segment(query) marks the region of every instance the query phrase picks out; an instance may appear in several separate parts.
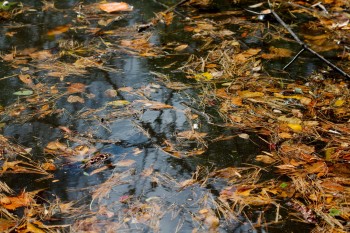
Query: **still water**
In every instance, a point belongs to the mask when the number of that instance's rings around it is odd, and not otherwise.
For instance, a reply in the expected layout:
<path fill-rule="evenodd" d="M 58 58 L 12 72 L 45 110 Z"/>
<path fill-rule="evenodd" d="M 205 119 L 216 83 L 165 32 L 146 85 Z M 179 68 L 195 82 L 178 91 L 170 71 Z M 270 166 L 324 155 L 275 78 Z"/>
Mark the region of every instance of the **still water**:
<path fill-rule="evenodd" d="M 3 118 L 5 125 L 0 131 L 3 135 L 28 148 L 32 148 L 32 155 L 35 160 L 53 160 L 58 168 L 54 173 L 53 180 L 35 182 L 35 176 L 27 175 L 16 177 L 7 176 L 3 179 L 17 191 L 25 189 L 29 191 L 45 187 L 44 198 L 58 198 L 62 201 L 73 201 L 89 207 L 85 217 L 91 216 L 103 206 L 115 215 L 108 221 L 120 222 L 124 215 L 120 200 L 124 197 L 131 197 L 140 202 L 152 202 L 167 207 L 167 211 L 154 214 L 159 215 L 158 223 L 142 225 L 129 220 L 120 228 L 120 232 L 152 232 L 156 229 L 160 232 L 191 232 L 200 225 L 192 215 L 203 207 L 202 198 L 215 198 L 224 184 L 218 180 L 204 186 L 199 185 L 180 191 L 175 184 L 191 178 L 197 167 L 201 166 L 208 170 L 254 163 L 254 158 L 265 146 L 257 136 L 251 134 L 249 140 L 237 137 L 227 141 L 207 142 L 207 151 L 201 156 L 185 158 L 176 158 L 158 147 L 165 141 L 176 142 L 176 133 L 193 129 L 194 124 L 199 124 L 199 130 L 208 134 L 212 140 L 221 135 L 230 135 L 237 132 L 210 124 L 201 116 L 193 122 L 186 115 L 188 108 L 183 102 L 190 104 L 202 94 L 197 87 L 187 80 L 181 72 L 176 72 L 176 66 L 181 66 L 187 59 L 190 53 L 158 58 L 146 58 L 118 51 L 111 51 L 102 58 L 113 71 L 91 68 L 83 75 L 70 75 L 64 78 L 64 82 L 82 83 L 86 86 L 85 92 L 77 95 L 85 99 L 84 103 L 68 103 L 66 97 L 55 100 L 55 108 L 61 110 L 60 114 L 49 115 L 42 118 L 35 117 L 27 121 L 18 122 L 10 118 Z M 49 50 L 53 53 L 59 53 L 58 44 L 63 40 L 74 40 L 87 44 L 99 40 L 85 34 L 79 34 L 78 29 L 53 36 L 47 36 L 47 32 L 59 26 L 70 25 L 77 27 L 77 10 L 80 1 L 55 1 L 55 10 L 42 11 L 43 2 L 36 0 L 28 0 L 23 4 L 31 9 L 11 20 L 3 21 L 0 28 L 0 50 L 5 55 L 15 48 L 19 51 L 30 48 L 38 50 Z M 89 175 L 96 167 L 83 167 L 81 161 L 68 159 L 57 155 L 53 157 L 43 152 L 45 147 L 50 142 L 57 140 L 68 144 L 73 148 L 83 143 L 65 139 L 61 126 L 67 127 L 76 134 L 90 137 L 89 146 L 99 152 L 111 156 L 103 163 L 116 164 L 121 161 L 136 161 L 130 166 L 111 166 L 107 169 L 94 175 Z M 176 41 L 185 42 L 191 46 L 193 53 L 199 44 L 181 29 L 186 12 L 179 10 L 179 17 L 168 27 L 161 25 L 151 30 L 150 42 L 159 46 Z M 146 23 L 158 12 L 165 9 L 159 2 L 147 0 L 129 0 L 128 3 L 134 6 L 134 10 L 115 25 L 113 29 L 129 27 L 136 31 L 136 24 Z M 20 73 L 23 66 L 13 67 L 7 62 L 2 62 L 0 72 L 0 104 L 5 107 L 21 100 L 12 94 L 25 86 L 18 78 L 9 76 Z M 140 98 L 140 93 L 150 101 L 157 101 L 174 107 L 167 109 L 148 109 L 136 104 L 125 108 L 111 107 L 102 108 L 108 103 L 115 100 L 124 100 L 130 103 Z M 94 199 L 92 194 L 99 184 L 106 182 L 114 174 L 127 174 L 127 179 L 110 189 L 107 197 Z M 254 232 L 247 225 L 246 219 L 244 215 L 236 222 L 222 222 L 220 232 Z M 32 62 L 28 66 L 39 82 L 49 85 L 55 85 L 61 82 L 58 78 L 48 77 L 44 71 L 37 68 L 38 63 Z M 182 91 L 170 90 L 154 72 L 168 75 L 171 80 L 191 84 L 190 88 Z M 235 5 L 221 0 L 210 12 L 231 6 L 233 10 L 242 9 L 242 4 Z M 267 232 L 280 232 L 282 227 L 287 232 L 292 232 L 294 227 L 293 223 L 287 222 L 272 228 Z M 107 228 L 103 224 L 106 216 L 100 215 L 92 230 L 105 232 Z M 117 43 L 123 35 L 109 36 L 108 43 Z M 193 149 L 200 145 L 183 141 L 183 148 Z M 116 90 L 118 95 L 111 97 L 105 94 L 106 90 Z M 261 43 L 248 37 L 244 43 L 252 44 Z M 75 224 L 73 219 L 62 219 L 60 223 Z M 153 176 L 145 176 L 145 171 L 153 170 Z M 89 27 L 97 26 L 97 20 L 92 20 Z M 125 87 L 132 88 L 131 92 L 118 90 Z M 163 68 L 174 61 L 176 65 L 169 68 Z M 172 5 L 175 1 L 166 1 L 161 4 Z M 96 1 L 83 1 L 84 6 Z M 88 111 L 92 111 L 85 117 L 80 116 Z M 280 68 L 282 64 L 269 64 Z M 7 32 L 15 32 L 12 36 L 8 36 Z"/>

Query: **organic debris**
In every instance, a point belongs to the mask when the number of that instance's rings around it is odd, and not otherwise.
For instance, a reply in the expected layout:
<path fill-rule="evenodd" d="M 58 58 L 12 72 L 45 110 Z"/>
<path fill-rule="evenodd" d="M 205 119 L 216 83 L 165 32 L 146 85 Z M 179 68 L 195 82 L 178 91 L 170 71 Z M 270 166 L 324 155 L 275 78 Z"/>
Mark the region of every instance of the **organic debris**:
<path fill-rule="evenodd" d="M 216 232 L 227 226 L 235 232 L 247 232 L 267 228 L 282 221 L 299 221 L 314 227 L 314 232 L 350 232 L 350 211 L 348 199 L 350 195 L 349 91 L 349 16 L 346 12 L 350 7 L 348 1 L 287 1 L 261 2 L 237 11 L 231 9 L 215 12 L 215 1 L 199 0 L 183 0 L 170 7 L 154 1 L 165 8 L 144 24 L 130 26 L 135 8 L 124 2 L 100 2 L 91 4 L 79 3 L 62 18 L 71 17 L 69 23 L 58 22 L 51 27 L 43 27 L 42 35 L 48 45 L 28 48 L 13 46 L 1 53 L 2 64 L 11 70 L 11 74 L 0 79 L 16 84 L 5 106 L 0 106 L 1 129 L 17 124 L 30 126 L 36 131 L 34 123 L 47 124 L 51 132 L 35 139 L 28 148 L 18 145 L 21 138 L 10 138 L 0 135 L 0 174 L 3 179 L 0 183 L 0 231 L 33 232 L 76 231 L 112 232 L 136 230 L 160 232 L 169 221 L 177 220 L 175 231 L 181 231 L 184 224 L 190 225 L 192 232 Z M 209 159 L 210 147 L 217 142 L 237 140 L 254 143 L 254 136 L 265 142 L 260 152 L 245 163 L 220 164 Z M 20 13 L 32 14 L 37 11 L 17 4 L 10 8 L 5 0 L 0 7 L 0 17 L 12 22 L 3 35 L 9 40 L 16 37 L 16 27 L 27 27 L 13 22 Z M 305 63 L 304 51 L 308 51 L 330 68 L 323 71 L 312 66 L 313 74 L 307 77 L 286 77 L 287 71 Z M 49 190 L 38 188 L 57 184 L 66 185 L 65 179 L 79 179 L 78 187 L 63 186 L 64 191 L 85 194 L 78 203 L 61 201 L 59 196 Z M 145 76 L 126 78 L 122 82 L 113 75 L 122 76 L 126 66 L 142 70 L 140 64 L 148 62 L 156 71 L 148 72 L 153 81 L 139 81 Z M 43 1 L 41 8 L 46 14 L 61 12 L 54 3 Z M 286 63 L 283 70 L 270 70 L 269 66 L 282 61 Z M 10 181 L 30 178 L 28 190 L 24 183 Z M 172 40 L 164 42 L 160 32 L 166 32 Z M 57 219 L 70 225 L 55 225 Z M 185 79 L 174 76 L 176 72 L 185 75 Z M 337 59 L 325 59 L 329 52 Z M 285 208 L 287 213 L 280 213 L 280 208 Z M 339 72 L 338 77 L 330 69 Z M 296 43 L 292 44 L 291 34 Z"/>

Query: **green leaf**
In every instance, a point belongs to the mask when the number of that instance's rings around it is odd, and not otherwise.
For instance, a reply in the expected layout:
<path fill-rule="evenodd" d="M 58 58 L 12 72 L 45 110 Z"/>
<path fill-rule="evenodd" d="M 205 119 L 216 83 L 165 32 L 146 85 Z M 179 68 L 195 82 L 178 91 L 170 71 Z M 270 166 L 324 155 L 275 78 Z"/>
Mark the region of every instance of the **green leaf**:
<path fill-rule="evenodd" d="M 282 188 L 284 188 L 288 187 L 288 184 L 284 182 L 280 184 L 281 189 Z"/>
<path fill-rule="evenodd" d="M 84 172 L 82 173 L 86 176 L 90 176 L 90 174 L 86 172 Z"/>
<path fill-rule="evenodd" d="M 329 210 L 329 214 L 334 217 L 335 216 L 339 216 L 341 213 L 341 211 L 337 209 L 333 209 L 333 208 Z"/>
<path fill-rule="evenodd" d="M 25 96 L 32 95 L 34 92 L 31 90 L 23 90 L 15 92 L 12 94 L 19 96 Z"/>

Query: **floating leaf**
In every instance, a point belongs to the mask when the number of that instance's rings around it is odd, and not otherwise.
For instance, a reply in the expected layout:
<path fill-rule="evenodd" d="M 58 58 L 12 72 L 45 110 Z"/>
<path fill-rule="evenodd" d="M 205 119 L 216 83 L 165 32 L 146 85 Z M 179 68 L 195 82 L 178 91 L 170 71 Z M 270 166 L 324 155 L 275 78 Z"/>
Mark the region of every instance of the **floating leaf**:
<path fill-rule="evenodd" d="M 247 90 L 245 91 L 239 91 L 237 92 L 240 97 L 243 98 L 251 98 L 260 97 L 264 96 L 264 93 L 260 92 L 252 92 Z"/>
<path fill-rule="evenodd" d="M 107 105 L 112 106 L 118 107 L 128 105 L 130 104 L 130 102 L 126 100 L 116 100 L 114 101 L 108 102 Z"/>
<path fill-rule="evenodd" d="M 345 100 L 341 99 L 339 99 L 335 101 L 333 105 L 335 107 L 341 107 L 343 104 L 344 106 Z"/>
<path fill-rule="evenodd" d="M 78 96 L 71 95 L 67 98 L 67 102 L 72 103 L 77 103 L 75 102 L 83 103 L 86 101 L 82 98 Z"/>
<path fill-rule="evenodd" d="M 165 104 L 160 102 L 145 100 L 136 100 L 135 102 L 143 103 L 147 108 L 155 110 L 165 109 L 169 109 L 174 107 L 173 106 Z"/>
<path fill-rule="evenodd" d="M 299 124 L 293 123 L 289 123 L 287 124 L 289 128 L 290 128 L 295 132 L 301 132 L 302 130 L 302 126 Z"/>
<path fill-rule="evenodd" d="M 33 94 L 34 92 L 31 90 L 23 90 L 15 92 L 12 94 L 19 96 L 28 96 Z"/>
<path fill-rule="evenodd" d="M 116 163 L 115 165 L 117 166 L 124 167 L 128 167 L 135 163 L 137 161 L 133 160 L 127 159 L 129 160 L 122 160 Z"/>
<path fill-rule="evenodd" d="M 179 137 L 185 138 L 189 140 L 193 140 L 200 139 L 206 136 L 208 134 L 206 133 L 201 133 L 196 131 L 192 131 L 190 130 L 188 131 L 184 131 L 177 134 L 178 138 Z"/>
<path fill-rule="evenodd" d="M 134 7 L 124 2 L 110 2 L 112 3 L 107 3 L 99 4 L 99 8 L 104 11 L 110 13 L 124 11 L 132 11 Z"/>
<path fill-rule="evenodd" d="M 272 163 L 276 162 L 276 158 L 275 160 L 273 157 L 266 155 L 259 155 L 257 156 L 256 156 L 255 160 L 266 164 L 272 164 Z"/>
<path fill-rule="evenodd" d="M 22 82 L 28 85 L 33 85 L 33 81 L 30 75 L 28 74 L 19 74 L 18 77 Z"/>
<path fill-rule="evenodd" d="M 283 183 L 280 184 L 279 187 L 283 188 L 283 189 L 287 187 L 288 187 L 288 183 L 283 182 Z"/>
<path fill-rule="evenodd" d="M 331 208 L 329 211 L 330 216 L 334 216 L 332 217 L 337 216 L 341 215 L 341 211 L 338 209 Z"/>
<path fill-rule="evenodd" d="M 180 52 L 178 51 L 182 51 L 188 47 L 188 45 L 187 44 L 183 44 L 181 45 L 180 45 L 175 48 L 174 49 L 174 50 Z"/>
<path fill-rule="evenodd" d="M 85 84 L 81 83 L 73 83 L 67 88 L 67 92 L 72 94 L 73 93 L 79 93 L 84 92 L 86 87 L 85 88 Z"/>
<path fill-rule="evenodd" d="M 211 81 L 209 80 L 213 79 L 213 75 L 212 74 L 208 72 L 204 72 L 204 73 L 197 74 L 193 77 L 198 81 Z"/>
<path fill-rule="evenodd" d="M 249 134 L 243 133 L 242 134 L 238 134 L 238 138 L 239 137 L 243 139 L 247 139 L 246 140 L 250 138 Z"/>
<path fill-rule="evenodd" d="M 20 207 L 26 206 L 30 206 L 33 201 L 33 198 L 31 194 L 29 193 L 24 192 L 19 195 L 20 196 L 14 197 L 2 196 L 0 199 L 0 205 L 5 208 L 9 210 L 14 210 Z"/>
<path fill-rule="evenodd" d="M 70 29 L 71 25 L 62 25 L 64 26 L 59 26 L 47 32 L 47 35 L 50 36 L 58 35 L 68 31 Z"/>

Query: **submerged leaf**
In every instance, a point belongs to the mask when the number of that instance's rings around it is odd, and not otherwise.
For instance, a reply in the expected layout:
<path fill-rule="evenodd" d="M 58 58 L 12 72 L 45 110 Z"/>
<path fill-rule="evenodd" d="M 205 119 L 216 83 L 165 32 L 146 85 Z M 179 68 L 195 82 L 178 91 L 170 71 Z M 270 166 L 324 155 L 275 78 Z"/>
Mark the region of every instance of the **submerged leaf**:
<path fill-rule="evenodd" d="M 137 161 L 128 159 L 126 160 L 122 160 L 116 163 L 115 165 L 117 166 L 124 167 L 128 167 L 135 163 Z"/>
<path fill-rule="evenodd" d="M 107 105 L 112 106 L 118 107 L 123 106 L 130 104 L 130 102 L 126 100 L 116 100 L 114 101 L 108 102 Z"/>
<path fill-rule="evenodd" d="M 12 94 L 19 96 L 25 96 L 32 95 L 34 92 L 31 90 L 23 90 L 15 92 Z"/>

